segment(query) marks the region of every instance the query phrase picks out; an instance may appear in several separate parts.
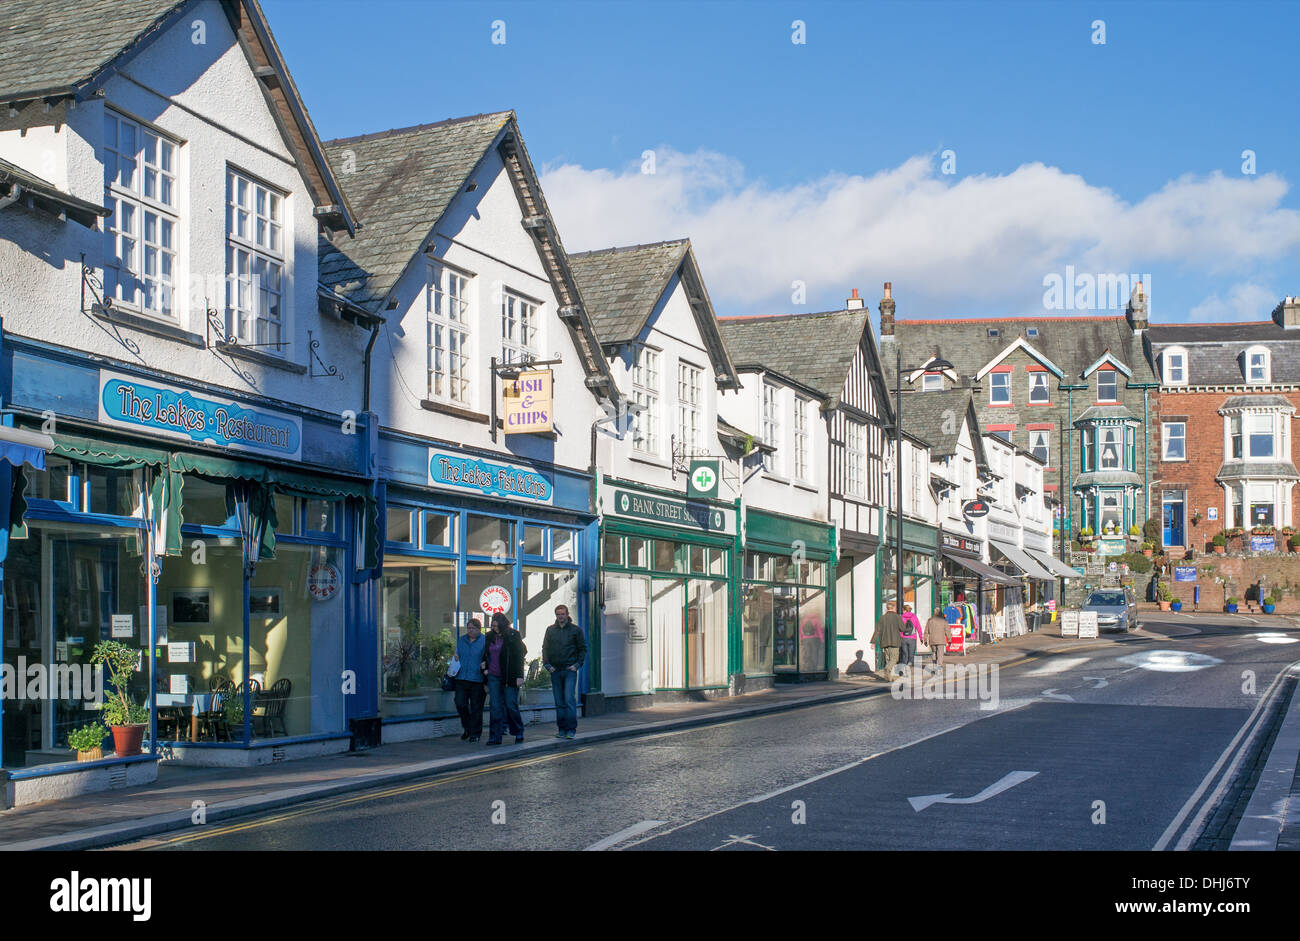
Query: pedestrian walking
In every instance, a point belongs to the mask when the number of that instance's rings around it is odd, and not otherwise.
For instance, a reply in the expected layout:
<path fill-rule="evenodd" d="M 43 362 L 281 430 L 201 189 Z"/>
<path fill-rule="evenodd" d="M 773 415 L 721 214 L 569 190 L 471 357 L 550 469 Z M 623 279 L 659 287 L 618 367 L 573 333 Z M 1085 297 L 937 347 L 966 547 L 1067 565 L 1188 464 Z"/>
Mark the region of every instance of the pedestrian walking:
<path fill-rule="evenodd" d="M 507 727 L 517 743 L 524 742 L 523 724 L 518 705 L 519 689 L 523 684 L 527 649 L 519 632 L 513 628 L 504 614 L 497 612 L 492 615 L 490 629 L 485 636 L 485 657 L 483 665 L 487 676 L 490 695 L 490 721 L 488 746 L 501 745 L 503 732 Z"/>
<path fill-rule="evenodd" d="M 456 657 L 459 662 L 459 669 L 455 675 L 455 703 L 463 728 L 462 740 L 479 741 L 483 728 L 483 708 L 486 695 L 485 678 L 482 666 L 486 655 L 486 639 L 481 630 L 481 621 L 475 617 L 469 620 L 465 634 L 458 638 L 456 649 Z"/>
<path fill-rule="evenodd" d="M 937 609 L 927 621 L 925 627 L 925 639 L 933 652 L 935 669 L 941 672 L 943 669 L 947 643 L 950 637 L 950 629 L 948 621 Z"/>
<path fill-rule="evenodd" d="M 571 621 L 567 606 L 561 604 L 555 608 L 555 622 L 547 628 L 543 641 L 542 660 L 551 677 L 558 731 L 556 738 L 575 739 L 577 724 L 577 687 L 578 671 L 585 661 L 587 650 L 585 637 L 581 629 Z"/>
<path fill-rule="evenodd" d="M 901 645 L 901 635 L 904 627 L 902 619 L 896 611 L 896 603 L 891 601 L 887 603 L 886 610 L 877 621 L 875 632 L 871 640 L 881 648 L 885 663 L 885 676 L 892 680 L 895 674 Z"/>
<path fill-rule="evenodd" d="M 901 617 L 903 624 L 901 635 L 899 662 L 900 671 L 913 668 L 918 644 L 922 632 L 919 620 L 912 610 L 912 604 L 904 602 L 904 611 Z"/>

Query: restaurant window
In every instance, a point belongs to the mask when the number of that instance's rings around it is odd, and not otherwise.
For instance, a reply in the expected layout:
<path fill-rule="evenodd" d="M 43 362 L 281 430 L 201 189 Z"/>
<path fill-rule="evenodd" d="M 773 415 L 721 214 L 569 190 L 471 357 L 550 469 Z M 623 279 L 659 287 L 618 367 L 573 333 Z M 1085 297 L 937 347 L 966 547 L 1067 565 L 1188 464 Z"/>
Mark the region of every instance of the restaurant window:
<path fill-rule="evenodd" d="M 439 679 L 436 675 L 435 646 L 444 630 L 452 639 L 459 635 L 462 625 L 457 623 L 457 590 L 456 563 L 452 560 L 391 553 L 385 555 L 381 583 L 381 609 L 380 613 L 382 694 L 386 697 L 426 696 L 421 712 L 434 711 L 438 705 L 427 700 L 440 693 Z M 385 701 L 384 712 L 389 713 L 394 708 Z"/>
<path fill-rule="evenodd" d="M 177 174 L 178 145 L 161 134 L 105 108 L 104 165 L 105 206 L 111 211 L 104 223 L 105 238 L 104 293 L 116 303 L 161 316 L 175 317 L 176 260 L 179 249 L 179 225 Z"/>
<path fill-rule="evenodd" d="M 423 511 L 423 541 L 425 548 L 454 550 L 457 515 L 435 511 Z"/>
<path fill-rule="evenodd" d="M 512 558 L 516 554 L 512 551 L 514 523 L 508 519 L 472 514 L 467 514 L 466 550 L 468 554 Z"/>
<path fill-rule="evenodd" d="M 519 622 L 516 626 L 528 641 L 529 673 L 535 676 L 546 674 L 540 662 L 542 651 L 541 645 L 546 630 L 555 620 L 554 608 L 562 604 L 568 608 L 572 623 L 577 624 L 579 619 L 578 582 L 576 571 L 570 569 L 524 566 L 522 576 Z M 534 660 L 538 661 L 536 666 L 531 665 Z"/>
<path fill-rule="evenodd" d="M 545 529 L 539 526 L 523 525 L 523 552 L 524 556 L 545 557 Z"/>
<path fill-rule="evenodd" d="M 386 537 L 388 542 L 402 544 L 410 544 L 414 542 L 412 530 L 412 517 L 413 511 L 407 507 L 395 507 L 389 506 L 386 512 Z"/>

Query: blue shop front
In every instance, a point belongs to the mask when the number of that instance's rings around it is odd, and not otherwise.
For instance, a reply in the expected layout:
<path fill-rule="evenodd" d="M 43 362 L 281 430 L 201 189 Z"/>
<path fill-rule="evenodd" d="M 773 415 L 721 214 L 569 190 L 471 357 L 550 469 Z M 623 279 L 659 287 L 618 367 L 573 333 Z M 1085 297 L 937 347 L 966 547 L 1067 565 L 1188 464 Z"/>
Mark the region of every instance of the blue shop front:
<path fill-rule="evenodd" d="M 376 603 L 380 519 L 370 468 L 373 435 L 366 415 L 342 422 L 337 415 L 216 387 L 123 363 L 111 364 L 35 340 L 3 337 L 3 423 L 21 434 L 45 435 L 45 453 L 2 465 L 9 484 L 7 543 L 0 541 L 4 641 L 3 766 L 9 800 L 70 790 L 46 779 L 117 765 L 115 784 L 135 783 L 153 771 L 159 756 L 202 764 L 256 764 L 349 748 L 349 718 L 375 714 L 363 695 L 370 659 L 359 645 Z M 144 713 L 144 739 L 139 753 L 114 754 L 112 737 L 104 737 L 101 760 L 80 764 L 69 747 L 68 734 L 101 720 L 90 662 L 98 644 L 114 640 L 139 655 L 127 692 Z"/>
<path fill-rule="evenodd" d="M 379 439 L 380 490 L 383 502 L 384 545 L 378 619 L 373 649 L 380 677 L 380 709 L 384 719 L 383 740 L 392 741 L 430 734 L 427 724 L 455 716 L 453 695 L 439 689 L 450 652 L 472 616 L 487 626 L 490 610 L 502 610 L 522 633 L 528 651 L 523 706 L 551 706 L 549 674 L 541 666 L 542 641 L 558 604 L 566 604 L 579 627 L 588 632 L 596 558 L 595 518 L 590 509 L 591 476 L 545 462 L 530 461 L 508 453 L 469 450 L 384 430 Z M 579 675 L 579 692 L 588 689 L 588 665 Z"/>

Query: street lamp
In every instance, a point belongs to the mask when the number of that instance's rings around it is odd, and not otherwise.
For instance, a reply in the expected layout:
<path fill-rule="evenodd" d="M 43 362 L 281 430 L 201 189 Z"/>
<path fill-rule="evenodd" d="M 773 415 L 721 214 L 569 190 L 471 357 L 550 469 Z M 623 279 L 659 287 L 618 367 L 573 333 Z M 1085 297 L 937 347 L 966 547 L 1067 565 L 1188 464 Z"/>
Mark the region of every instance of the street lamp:
<path fill-rule="evenodd" d="M 901 362 L 901 347 L 896 342 L 896 375 L 894 432 L 895 440 L 896 510 L 895 517 L 895 548 L 896 612 L 901 616 L 903 609 L 903 553 L 902 549 L 903 517 L 902 426 L 901 381 L 903 369 Z M 908 367 L 909 373 L 920 369 L 944 371 L 956 369 L 953 364 L 944 359 L 936 357 L 919 366 Z"/>

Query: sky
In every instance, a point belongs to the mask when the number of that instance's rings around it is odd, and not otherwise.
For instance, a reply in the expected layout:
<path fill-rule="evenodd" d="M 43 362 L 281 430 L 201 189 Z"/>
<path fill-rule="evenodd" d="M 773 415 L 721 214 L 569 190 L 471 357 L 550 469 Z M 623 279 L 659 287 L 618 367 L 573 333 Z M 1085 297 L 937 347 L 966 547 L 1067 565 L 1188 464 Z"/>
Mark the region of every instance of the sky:
<path fill-rule="evenodd" d="M 319 132 L 325 139 L 513 108 L 565 247 L 570 252 L 689 236 L 718 315 L 838 310 L 855 287 L 874 309 L 890 280 L 899 318 L 1120 314 L 1132 280 L 1143 279 L 1153 322 L 1265 320 L 1282 297 L 1300 292 L 1300 75 L 1294 45 L 1300 34 L 1300 3 L 798 2 L 426 2 L 422 0 L 263 0 L 263 8 Z"/>

